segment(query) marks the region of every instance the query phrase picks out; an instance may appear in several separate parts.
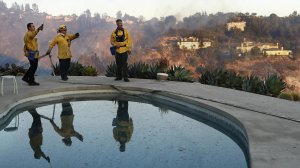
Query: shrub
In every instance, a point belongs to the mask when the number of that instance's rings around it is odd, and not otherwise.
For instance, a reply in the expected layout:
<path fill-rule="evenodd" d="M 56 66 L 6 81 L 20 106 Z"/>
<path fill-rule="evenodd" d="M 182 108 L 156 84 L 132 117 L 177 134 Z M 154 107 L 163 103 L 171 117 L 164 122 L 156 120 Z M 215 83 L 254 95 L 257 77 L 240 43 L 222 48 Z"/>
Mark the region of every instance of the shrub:
<path fill-rule="evenodd" d="M 280 93 L 282 90 L 286 88 L 286 84 L 281 77 L 280 77 L 276 75 L 270 75 L 272 76 L 268 76 L 265 80 L 265 84 L 264 85 L 266 90 L 266 94 L 272 96 L 277 97 Z"/>
<path fill-rule="evenodd" d="M 148 75 L 149 79 L 156 79 L 158 71 L 158 64 L 156 63 L 154 63 L 150 65 L 148 71 Z"/>
<path fill-rule="evenodd" d="M 183 67 L 179 65 L 180 66 L 176 66 L 174 65 L 170 67 L 167 72 L 169 76 L 169 80 L 174 81 L 191 82 L 193 82 L 193 74 L 188 70 L 187 70 Z"/>
<path fill-rule="evenodd" d="M 257 77 L 255 76 L 250 76 L 248 77 L 247 77 L 243 80 L 242 89 L 244 91 L 255 93 L 262 94 L 264 94 L 264 82 Z"/>
<path fill-rule="evenodd" d="M 110 77 L 116 77 L 117 71 L 117 67 L 115 62 L 113 62 L 107 66 L 106 72 L 105 76 Z"/>
<path fill-rule="evenodd" d="M 57 62 L 54 67 L 54 71 L 55 75 L 60 75 L 60 66 Z M 53 76 L 53 71 L 52 74 Z"/>
<path fill-rule="evenodd" d="M 97 71 L 94 67 L 90 66 L 84 66 L 78 62 L 72 62 L 71 61 L 69 70 L 68 75 L 73 76 L 95 76 L 97 75 Z M 55 75 L 59 75 L 61 74 L 60 71 L 60 64 L 56 63 L 54 67 L 54 69 Z"/>
<path fill-rule="evenodd" d="M 234 72 L 229 72 L 231 73 L 228 73 L 226 84 L 226 87 L 229 88 L 240 90 L 242 90 L 243 81 L 243 77 Z"/>
<path fill-rule="evenodd" d="M 226 87 L 226 84 L 228 73 L 226 70 L 219 69 L 215 69 L 214 71 L 205 70 L 201 77 L 199 78 L 199 82 L 203 84 L 205 84 L 217 86 Z"/>
<path fill-rule="evenodd" d="M 97 71 L 94 67 L 90 66 L 85 66 L 87 67 L 84 67 L 83 71 L 83 75 L 86 76 L 97 76 Z"/>
<path fill-rule="evenodd" d="M 71 76 L 83 76 L 83 74 L 84 68 L 82 64 L 78 63 L 78 61 L 76 62 L 72 62 L 70 63 L 69 74 Z"/>
<path fill-rule="evenodd" d="M 212 72 L 207 70 L 204 70 L 204 72 L 199 79 L 199 82 L 203 84 L 214 85 L 215 85 L 215 79 Z"/>
<path fill-rule="evenodd" d="M 147 79 L 147 76 L 149 65 L 145 63 L 139 62 L 137 63 L 132 64 L 134 65 L 130 65 L 128 69 L 129 73 L 129 77 L 134 78 L 138 78 Z"/>
<path fill-rule="evenodd" d="M 1 76 L 4 75 L 11 75 L 18 76 L 22 76 L 26 71 L 22 66 L 18 66 L 14 64 L 9 65 L 8 63 L 4 65 L 6 66 L 4 67 L 0 66 L 0 72 Z"/>
<path fill-rule="evenodd" d="M 293 96 L 293 100 L 296 101 L 300 101 L 300 95 L 294 92 L 292 92 L 291 95 Z"/>
<path fill-rule="evenodd" d="M 293 97 L 293 95 L 291 93 L 283 92 L 279 94 L 278 97 L 279 98 L 289 100 L 294 100 Z"/>

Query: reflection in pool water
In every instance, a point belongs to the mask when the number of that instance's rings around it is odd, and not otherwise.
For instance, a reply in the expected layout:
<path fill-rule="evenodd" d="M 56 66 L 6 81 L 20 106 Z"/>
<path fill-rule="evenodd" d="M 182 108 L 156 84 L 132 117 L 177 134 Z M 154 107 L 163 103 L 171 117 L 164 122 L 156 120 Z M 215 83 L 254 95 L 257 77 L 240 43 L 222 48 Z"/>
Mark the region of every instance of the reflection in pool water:
<path fill-rule="evenodd" d="M 200 122 L 177 113 L 170 110 L 161 109 L 149 104 L 140 103 L 121 100 L 115 101 L 94 100 L 92 101 L 83 101 L 65 102 L 53 105 L 49 105 L 29 110 L 19 114 L 20 120 L 18 129 L 9 132 L 2 130 L 0 134 L 1 141 L 0 146 L 0 163 L 1 167 L 71 167 L 142 167 L 161 167 L 163 168 L 172 167 L 235 168 L 247 168 L 247 163 L 243 152 L 240 148 L 233 140 L 217 130 Z M 12 120 L 8 127 L 15 125 L 15 120 Z"/>
<path fill-rule="evenodd" d="M 120 143 L 120 152 L 124 152 L 126 147 L 125 144 L 130 141 L 133 131 L 133 122 L 128 113 L 128 101 L 120 101 L 122 100 L 118 101 L 118 107 L 117 114 L 116 118 L 113 119 L 113 124 L 111 125 L 115 126 L 113 129 L 113 133 L 114 139 Z"/>
<path fill-rule="evenodd" d="M 55 123 L 53 119 L 49 120 L 52 125 L 55 131 L 62 137 L 63 137 L 62 142 L 67 146 L 71 146 L 72 144 L 71 136 L 72 137 L 76 137 L 78 140 L 83 141 L 83 136 L 79 133 L 75 131 L 73 124 L 74 117 L 73 112 L 72 106 L 71 106 L 70 102 L 63 102 L 62 105 L 62 111 L 60 115 L 61 123 L 61 128 L 58 127 Z"/>
<path fill-rule="evenodd" d="M 30 141 L 30 145 L 32 149 L 34 152 L 34 157 L 35 159 L 39 159 L 42 157 L 48 161 L 49 162 L 50 162 L 50 158 L 44 154 L 44 153 L 41 148 L 43 141 L 43 130 L 41 120 L 41 116 L 37 113 L 36 109 L 31 109 L 27 111 L 31 114 L 31 115 L 33 119 L 31 127 L 29 130 L 28 134 Z"/>

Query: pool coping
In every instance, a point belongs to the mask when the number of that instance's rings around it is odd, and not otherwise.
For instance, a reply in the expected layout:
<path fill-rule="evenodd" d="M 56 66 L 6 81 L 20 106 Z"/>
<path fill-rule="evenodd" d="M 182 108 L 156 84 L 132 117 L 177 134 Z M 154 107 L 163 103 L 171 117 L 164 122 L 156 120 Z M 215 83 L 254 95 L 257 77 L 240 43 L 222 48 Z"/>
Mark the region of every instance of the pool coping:
<path fill-rule="evenodd" d="M 54 78 L 48 77 L 46 78 L 39 78 L 39 82 L 48 83 L 41 87 L 29 87 L 23 84 L 19 89 L 19 95 L 8 94 L 0 98 L 1 101 L 0 116 L 6 111 L 11 108 L 24 99 L 34 96 L 45 95 L 52 93 L 58 93 L 66 91 L 74 91 L 79 90 L 84 91 L 112 89 L 120 91 L 141 91 L 153 94 L 167 94 L 176 97 L 178 96 L 183 99 L 196 101 L 219 109 L 233 116 L 243 124 L 248 133 L 250 149 L 251 161 L 252 167 L 296 167 L 300 156 L 299 147 L 300 136 L 299 138 L 300 123 L 297 122 L 300 117 L 300 111 L 298 117 L 297 113 L 293 113 L 294 108 L 299 109 L 300 104 L 287 102 L 284 100 L 277 100 L 259 95 L 255 95 L 250 93 L 243 93 L 238 91 L 219 88 L 198 84 L 194 84 L 178 82 L 159 82 L 151 80 L 137 80 L 135 79 L 128 83 L 122 82 L 114 82 L 112 78 L 108 78 L 100 77 L 96 78 L 80 77 L 73 78 L 68 82 L 62 82 Z M 266 109 L 266 114 L 258 112 L 264 112 L 263 108 L 273 107 L 274 101 L 289 105 L 292 104 L 291 109 L 287 107 L 283 107 L 277 111 L 291 111 L 290 116 L 284 114 L 278 115 L 276 111 L 273 117 L 270 112 Z M 235 104 L 229 101 L 224 101 L 228 96 L 233 97 L 245 96 L 249 96 L 249 100 L 263 99 L 263 104 L 259 104 L 259 101 L 249 105 L 241 103 Z M 213 96 L 207 96 L 203 95 L 203 90 L 213 92 L 217 90 L 220 92 L 226 93 L 223 97 L 219 95 Z M 260 128 L 257 128 L 258 120 L 265 121 L 263 120 L 274 121 L 275 124 L 266 122 L 259 122 Z M 285 128 L 281 130 L 278 124 L 283 124 Z M 189 90 L 182 89 L 183 86 Z M 296 121 L 288 120 L 290 118 Z M 17 82 L 20 83 L 20 78 Z M 292 135 L 290 137 L 286 135 Z"/>

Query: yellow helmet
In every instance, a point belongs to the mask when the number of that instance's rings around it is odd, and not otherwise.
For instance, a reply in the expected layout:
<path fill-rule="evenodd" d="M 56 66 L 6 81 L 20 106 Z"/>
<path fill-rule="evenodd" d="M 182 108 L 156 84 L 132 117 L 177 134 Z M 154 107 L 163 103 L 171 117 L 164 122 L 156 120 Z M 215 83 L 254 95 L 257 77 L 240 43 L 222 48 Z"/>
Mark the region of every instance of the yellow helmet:
<path fill-rule="evenodd" d="M 66 25 L 60 25 L 58 29 L 59 30 L 67 30 L 67 29 Z"/>

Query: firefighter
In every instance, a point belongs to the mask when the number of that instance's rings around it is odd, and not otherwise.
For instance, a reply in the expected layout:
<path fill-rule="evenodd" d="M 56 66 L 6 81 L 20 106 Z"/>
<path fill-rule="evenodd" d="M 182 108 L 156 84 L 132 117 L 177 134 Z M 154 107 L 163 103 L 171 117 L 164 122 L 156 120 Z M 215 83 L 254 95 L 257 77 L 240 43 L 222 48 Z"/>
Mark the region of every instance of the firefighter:
<path fill-rule="evenodd" d="M 128 65 L 127 63 L 128 55 L 132 54 L 131 53 L 131 38 L 127 30 L 128 29 L 123 28 L 123 24 L 121 19 L 117 19 L 116 21 L 117 29 L 112 32 L 110 40 L 111 44 L 116 50 L 116 54 L 115 56 L 117 68 L 117 78 L 116 76 L 115 80 L 122 80 L 122 76 L 123 77 L 125 82 L 129 82 L 128 75 Z"/>
<path fill-rule="evenodd" d="M 50 163 L 50 158 L 44 154 L 44 153 L 41 148 L 43 140 L 43 134 L 42 136 L 43 130 L 41 120 L 41 118 L 39 114 L 37 113 L 36 109 L 32 109 L 28 110 L 31 115 L 33 119 L 33 121 L 30 129 L 29 130 L 28 135 L 30 139 L 30 145 L 32 149 L 34 152 L 34 157 L 35 159 L 39 159 L 42 157 Z"/>
<path fill-rule="evenodd" d="M 59 135 L 63 137 L 62 142 L 67 146 L 71 146 L 72 142 L 71 137 L 75 137 L 81 141 L 83 141 L 83 137 L 80 133 L 76 132 L 74 128 L 73 123 L 74 118 L 73 111 L 71 104 L 68 102 L 66 103 L 62 103 L 62 111 L 60 116 L 61 120 L 61 128 L 60 128 L 55 124 L 53 120 L 49 120 L 52 125 L 54 129 Z"/>
<path fill-rule="evenodd" d="M 125 144 L 130 141 L 133 131 L 133 122 L 128 113 L 128 101 L 118 101 L 118 107 L 116 119 L 113 120 L 113 126 L 115 126 L 113 129 L 113 133 L 114 139 L 120 143 L 120 147 L 119 148 L 120 152 L 124 152 L 126 147 Z"/>
<path fill-rule="evenodd" d="M 34 76 L 38 66 L 38 61 L 39 55 L 37 38 L 36 37 L 39 32 L 43 30 L 43 24 L 39 27 L 36 30 L 33 23 L 28 23 L 27 26 L 28 31 L 25 33 L 24 38 L 24 55 L 28 58 L 30 65 L 29 69 L 27 71 L 24 75 L 22 79 L 24 81 L 30 85 L 31 86 L 35 86 L 40 84 L 35 81 L 35 77 Z"/>
<path fill-rule="evenodd" d="M 61 78 L 63 81 L 67 81 L 68 79 L 68 77 L 67 76 L 70 65 L 72 55 L 71 52 L 70 48 L 71 44 L 71 41 L 79 37 L 79 33 L 73 34 L 67 34 L 67 29 L 66 25 L 60 25 L 58 29 L 57 30 L 58 35 L 52 40 L 49 46 L 49 48 L 46 54 L 50 54 L 53 47 L 57 44 L 58 46 L 58 56 L 60 67 Z"/>

